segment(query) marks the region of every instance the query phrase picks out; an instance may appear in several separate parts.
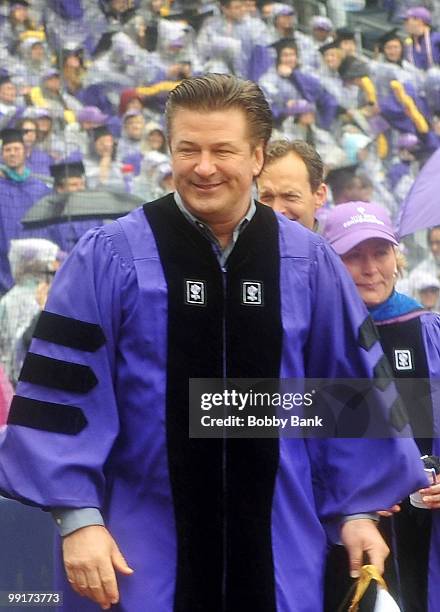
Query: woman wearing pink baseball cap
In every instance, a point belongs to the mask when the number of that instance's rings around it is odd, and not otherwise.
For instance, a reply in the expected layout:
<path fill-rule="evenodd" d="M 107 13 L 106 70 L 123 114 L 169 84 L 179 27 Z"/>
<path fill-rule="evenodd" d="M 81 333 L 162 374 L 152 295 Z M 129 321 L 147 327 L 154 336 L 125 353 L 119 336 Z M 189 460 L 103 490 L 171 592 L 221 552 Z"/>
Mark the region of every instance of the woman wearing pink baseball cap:
<path fill-rule="evenodd" d="M 404 402 L 421 456 L 431 456 L 433 461 L 439 459 L 440 451 L 440 410 L 436 393 L 437 380 L 440 376 L 440 315 L 426 311 L 416 300 L 395 291 L 396 280 L 405 263 L 388 213 L 385 208 L 375 203 L 358 201 L 341 204 L 330 210 L 323 234 L 343 261 L 375 323 L 377 331 L 372 328 L 371 346 L 379 340 L 390 365 L 390 375 L 396 379 L 396 385 Z M 436 612 L 440 598 L 440 476 L 436 468 L 435 484 L 420 491 L 426 508 L 413 507 L 408 499 L 401 502 L 401 510 L 382 522 L 394 559 L 385 571 L 385 579 L 403 604 L 403 609 L 413 612 Z M 341 562 L 341 551 L 335 550 L 329 554 L 328 585 L 334 593 L 334 577 Z M 342 595 L 346 585 L 340 585 Z"/>

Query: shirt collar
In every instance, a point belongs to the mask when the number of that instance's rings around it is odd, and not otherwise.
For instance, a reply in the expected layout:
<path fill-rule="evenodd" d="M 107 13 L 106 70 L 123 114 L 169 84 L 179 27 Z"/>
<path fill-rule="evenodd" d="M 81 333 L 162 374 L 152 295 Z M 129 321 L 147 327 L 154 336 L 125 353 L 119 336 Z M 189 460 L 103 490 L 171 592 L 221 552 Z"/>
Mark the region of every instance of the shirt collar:
<path fill-rule="evenodd" d="M 209 226 L 193 215 L 186 207 L 179 193 L 176 191 L 174 194 L 174 199 L 177 206 L 182 213 L 189 222 L 195 225 L 198 229 L 208 233 L 218 242 Z M 255 202 L 252 198 L 251 200 L 249 208 L 246 214 L 239 222 L 233 230 L 233 243 L 237 241 L 238 236 L 252 219 L 256 211 L 256 206 Z"/>

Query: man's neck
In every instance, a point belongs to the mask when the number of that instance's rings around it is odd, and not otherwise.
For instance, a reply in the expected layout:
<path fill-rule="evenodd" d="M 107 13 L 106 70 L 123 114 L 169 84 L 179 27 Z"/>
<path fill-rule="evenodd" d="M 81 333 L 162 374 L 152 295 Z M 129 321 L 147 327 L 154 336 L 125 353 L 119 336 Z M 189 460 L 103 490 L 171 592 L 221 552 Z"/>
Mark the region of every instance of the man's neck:
<path fill-rule="evenodd" d="M 24 181 L 29 177 L 30 173 L 29 169 L 26 169 L 25 164 L 17 168 L 11 168 L 5 165 L 2 170 L 2 174 L 10 180 L 14 182 L 20 183 Z"/>
<path fill-rule="evenodd" d="M 234 230 L 239 224 L 246 214 L 248 209 L 246 209 L 243 214 L 240 218 L 236 218 L 229 220 L 225 221 L 213 222 L 205 222 L 210 228 L 212 232 L 218 241 L 222 249 L 226 248 L 230 244 L 232 240 Z"/>
<path fill-rule="evenodd" d="M 252 197 L 250 193 L 248 200 L 236 210 L 234 215 L 227 218 L 220 216 L 219 217 L 211 216 L 202 217 L 198 214 L 192 211 L 176 191 L 175 197 L 179 207 L 182 207 L 191 218 L 194 218 L 208 227 L 223 249 L 227 247 L 232 240 L 234 231 L 248 213 L 252 202 Z"/>

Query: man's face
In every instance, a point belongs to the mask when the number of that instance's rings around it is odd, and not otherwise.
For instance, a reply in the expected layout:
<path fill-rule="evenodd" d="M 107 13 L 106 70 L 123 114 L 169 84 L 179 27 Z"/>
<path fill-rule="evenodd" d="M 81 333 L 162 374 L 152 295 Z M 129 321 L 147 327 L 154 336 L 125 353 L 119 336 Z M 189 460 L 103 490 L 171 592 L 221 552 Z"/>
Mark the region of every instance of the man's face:
<path fill-rule="evenodd" d="M 275 25 L 276 29 L 282 32 L 283 31 L 287 31 L 293 29 L 295 25 L 295 16 L 293 15 L 279 15 L 275 20 Z"/>
<path fill-rule="evenodd" d="M 159 130 L 154 130 L 149 133 L 147 140 L 150 149 L 155 150 L 160 150 L 165 144 L 165 139 L 163 133 Z"/>
<path fill-rule="evenodd" d="M 19 171 L 23 166 L 25 162 L 25 148 L 23 144 L 19 142 L 11 142 L 11 143 L 4 145 L 2 149 L 2 154 L 3 160 L 6 166 L 11 169 Z"/>
<path fill-rule="evenodd" d="M 42 117 L 37 119 L 37 129 L 38 129 L 37 133 L 38 139 L 40 142 L 46 139 L 49 135 L 51 131 L 52 127 L 52 122 L 50 118 L 46 117 Z"/>
<path fill-rule="evenodd" d="M 272 3 L 268 3 L 263 5 L 261 9 L 261 13 L 263 20 L 267 20 L 271 17 L 274 5 L 273 1 Z"/>
<path fill-rule="evenodd" d="M 327 191 L 325 184 L 321 184 L 316 192 L 312 192 L 306 165 L 300 157 L 291 151 L 285 156 L 266 166 L 257 180 L 260 201 L 292 220 L 296 220 L 309 229 L 313 228 L 316 210 L 322 206 L 326 199 Z"/>
<path fill-rule="evenodd" d="M 356 42 L 352 39 L 348 39 L 344 40 L 340 40 L 339 47 L 345 56 L 352 56 L 356 55 L 357 49 Z"/>
<path fill-rule="evenodd" d="M 11 14 L 16 21 L 20 23 L 23 23 L 28 17 L 28 12 L 27 7 L 21 5 L 17 5 L 12 9 Z"/>
<path fill-rule="evenodd" d="M 134 140 L 141 140 L 143 133 L 145 125 L 145 121 L 142 115 L 137 115 L 126 119 L 125 124 L 125 131 L 128 137 Z"/>
<path fill-rule="evenodd" d="M 298 124 L 304 126 L 311 126 L 315 124 L 315 113 L 311 111 L 310 112 L 302 113 L 298 116 Z"/>
<path fill-rule="evenodd" d="M 419 300 L 424 307 L 429 310 L 435 309 L 439 301 L 440 290 L 436 287 L 429 287 L 418 291 L 419 296 Z"/>
<path fill-rule="evenodd" d="M 200 112 L 195 110 L 179 109 L 172 120 L 170 138 L 171 157 L 176 188 L 188 208 L 194 215 L 208 223 L 219 223 L 241 218 L 247 211 L 251 198 L 253 180 L 260 173 L 263 163 L 263 147 L 261 143 L 253 147 L 248 136 L 248 126 L 244 112 L 240 109 L 232 108 L 218 111 Z"/>
<path fill-rule="evenodd" d="M 257 7 L 256 0 L 245 0 L 244 5 L 244 9 L 246 14 L 251 15 L 257 15 Z"/>
<path fill-rule="evenodd" d="M 111 0 L 110 6 L 112 11 L 114 12 L 118 12 L 122 13 L 132 8 L 133 4 L 132 0 Z"/>
<path fill-rule="evenodd" d="M 293 69 L 297 68 L 298 61 L 297 52 L 295 48 L 285 47 L 281 52 L 279 58 L 279 64 L 285 65 Z"/>
<path fill-rule="evenodd" d="M 342 55 L 340 49 L 333 48 L 324 52 L 323 57 L 324 63 L 332 70 L 336 71 L 339 67 L 342 61 Z"/>
<path fill-rule="evenodd" d="M 389 61 L 395 63 L 401 60 L 403 53 L 403 49 L 401 43 L 397 40 L 390 40 L 384 45 L 383 50 L 385 58 Z"/>
<path fill-rule="evenodd" d="M 85 180 L 84 176 L 79 177 L 75 177 L 71 176 L 73 177 L 68 177 L 63 180 L 61 185 L 57 186 L 57 193 L 71 193 L 85 190 L 86 185 L 85 184 Z"/>
<path fill-rule="evenodd" d="M 328 38 L 329 34 L 328 30 L 326 30 L 322 28 L 314 28 L 312 31 L 313 38 L 319 43 L 324 43 L 324 41 Z"/>
<path fill-rule="evenodd" d="M 158 13 L 161 11 L 160 10 L 164 4 L 164 0 L 151 0 L 150 5 L 151 9 L 154 13 Z"/>
<path fill-rule="evenodd" d="M 44 58 L 44 48 L 42 44 L 40 43 L 36 43 L 32 46 L 31 50 L 30 55 L 32 61 L 39 62 L 43 60 Z"/>
<path fill-rule="evenodd" d="M 30 122 L 24 122 L 22 126 L 23 135 L 23 139 L 25 146 L 30 147 L 36 142 L 37 136 L 37 129 L 35 123 L 28 121 Z"/>
<path fill-rule="evenodd" d="M 49 78 L 44 80 L 44 84 L 47 90 L 48 90 L 54 93 L 58 93 L 60 89 L 61 85 L 60 77 L 58 75 L 54 75 Z"/>
<path fill-rule="evenodd" d="M 113 152 L 114 140 L 112 135 L 108 134 L 103 135 L 96 139 L 95 144 L 95 150 L 99 157 L 106 156 L 111 156 Z"/>
<path fill-rule="evenodd" d="M 81 67 L 81 61 L 78 55 L 72 54 L 67 57 L 64 63 L 64 69 L 75 70 L 79 70 Z"/>
<path fill-rule="evenodd" d="M 434 229 L 430 232 L 429 245 L 430 249 L 437 263 L 440 264 L 440 228 L 438 229 Z"/>
<path fill-rule="evenodd" d="M 9 82 L 4 82 L 0 87 L 0 101 L 6 104 L 14 104 L 16 100 L 17 94 L 17 88 L 13 83 Z"/>
<path fill-rule="evenodd" d="M 223 14 L 228 20 L 235 21 L 239 21 L 243 18 L 244 14 L 244 8 L 242 0 L 231 0 L 228 5 L 222 7 Z"/>

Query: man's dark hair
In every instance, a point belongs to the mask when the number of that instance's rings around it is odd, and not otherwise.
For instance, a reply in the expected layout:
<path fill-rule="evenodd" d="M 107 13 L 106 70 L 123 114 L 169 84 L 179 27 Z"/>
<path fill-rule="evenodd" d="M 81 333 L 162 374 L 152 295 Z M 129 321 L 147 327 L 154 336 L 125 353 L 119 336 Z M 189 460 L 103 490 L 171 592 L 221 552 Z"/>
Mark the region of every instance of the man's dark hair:
<path fill-rule="evenodd" d="M 314 148 L 303 140 L 296 140 L 292 141 L 284 140 L 277 140 L 270 143 L 267 148 L 265 158 L 265 162 L 263 170 L 272 163 L 292 153 L 302 159 L 307 169 L 311 190 L 313 194 L 323 182 L 324 170 L 324 165 L 320 156 Z"/>
<path fill-rule="evenodd" d="M 428 246 L 431 242 L 431 240 L 432 232 L 435 230 L 440 230 L 440 225 L 435 225 L 427 230 L 427 238 Z"/>
<path fill-rule="evenodd" d="M 201 112 L 220 111 L 230 109 L 239 109 L 244 112 L 248 125 L 248 134 L 253 147 L 262 142 L 265 146 L 271 136 L 272 126 L 272 114 L 268 103 L 261 89 L 256 83 L 225 74 L 216 74 L 212 73 L 201 77 L 194 77 L 183 80 L 177 87 L 170 92 L 166 105 L 165 113 L 168 136 L 170 138 L 174 116 L 179 109 L 194 110 Z"/>

